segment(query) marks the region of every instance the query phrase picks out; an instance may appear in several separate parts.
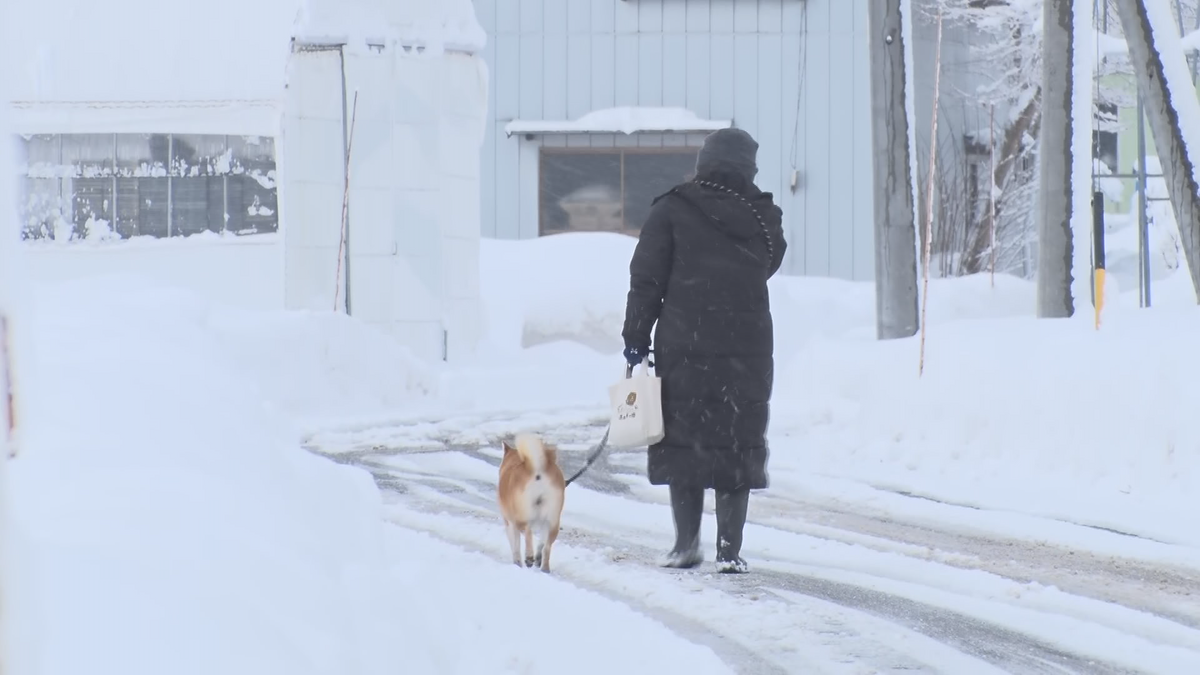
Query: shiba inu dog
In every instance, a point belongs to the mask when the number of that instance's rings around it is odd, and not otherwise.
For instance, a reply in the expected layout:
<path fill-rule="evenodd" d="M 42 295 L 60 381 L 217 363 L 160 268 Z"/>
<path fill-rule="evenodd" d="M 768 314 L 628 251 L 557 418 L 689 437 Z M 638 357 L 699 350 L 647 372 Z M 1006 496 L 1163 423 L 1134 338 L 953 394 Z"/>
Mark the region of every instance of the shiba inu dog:
<path fill-rule="evenodd" d="M 497 498 L 511 548 L 513 563 L 522 565 L 520 540 L 523 534 L 525 542 L 524 563 L 528 568 L 538 564 L 543 572 L 549 572 L 551 548 L 559 532 L 561 512 L 563 508 L 566 482 L 557 462 L 557 449 L 534 434 L 523 433 L 516 436 L 513 446 L 503 441 L 503 456 L 500 467 Z M 536 553 L 534 547 L 535 534 L 538 540 Z"/>

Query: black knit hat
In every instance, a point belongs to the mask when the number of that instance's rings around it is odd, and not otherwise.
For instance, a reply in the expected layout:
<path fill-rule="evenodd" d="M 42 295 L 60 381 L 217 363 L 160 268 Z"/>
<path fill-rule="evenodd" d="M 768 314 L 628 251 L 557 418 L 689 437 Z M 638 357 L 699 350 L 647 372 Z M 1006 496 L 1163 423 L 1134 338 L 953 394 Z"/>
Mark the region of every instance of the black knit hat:
<path fill-rule="evenodd" d="M 703 175 L 715 172 L 736 173 L 744 176 L 751 181 L 757 173 L 757 152 L 759 145 L 750 134 L 743 130 L 735 128 L 726 128 L 714 132 L 707 136 L 697 157 L 696 170 L 697 175 Z"/>

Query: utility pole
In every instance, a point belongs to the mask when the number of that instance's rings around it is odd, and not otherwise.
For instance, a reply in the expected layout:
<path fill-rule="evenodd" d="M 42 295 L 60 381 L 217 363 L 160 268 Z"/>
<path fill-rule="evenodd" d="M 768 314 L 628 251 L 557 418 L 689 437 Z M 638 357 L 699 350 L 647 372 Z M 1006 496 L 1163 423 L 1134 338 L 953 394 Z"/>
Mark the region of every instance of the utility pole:
<path fill-rule="evenodd" d="M 1038 228 L 1039 250 L 1037 280 L 1037 317 L 1042 318 L 1067 318 L 1074 314 L 1074 303 L 1071 292 L 1073 253 L 1071 222 L 1073 193 L 1072 186 L 1072 84 L 1073 17 L 1072 0 L 1045 0 L 1043 23 L 1043 86 L 1039 160 Z"/>
<path fill-rule="evenodd" d="M 1167 5 L 1147 6 L 1161 0 L 1116 0 L 1117 7 L 1147 121 L 1154 141 L 1194 287 L 1200 299 L 1200 191 L 1195 176 L 1196 167 L 1188 150 L 1179 119 L 1200 117 L 1200 107 L 1190 83 L 1190 73 L 1174 66 L 1186 65 L 1186 59 Z M 1189 94 L 1174 101 L 1171 96 L 1171 86 L 1181 87 Z M 1158 29 L 1157 33 L 1151 23 L 1152 11 Z M 1174 71 L 1184 77 L 1172 77 Z M 1182 64 L 1169 61 L 1179 59 Z M 1196 143 L 1200 139 L 1186 139 Z M 1168 20 L 1161 20 L 1164 13 Z"/>
<path fill-rule="evenodd" d="M 918 307 L 915 215 L 906 98 L 905 48 L 902 27 L 901 0 L 872 0 L 868 4 L 870 49 L 875 235 L 875 266 L 877 338 L 894 339 L 913 336 L 918 331 Z"/>

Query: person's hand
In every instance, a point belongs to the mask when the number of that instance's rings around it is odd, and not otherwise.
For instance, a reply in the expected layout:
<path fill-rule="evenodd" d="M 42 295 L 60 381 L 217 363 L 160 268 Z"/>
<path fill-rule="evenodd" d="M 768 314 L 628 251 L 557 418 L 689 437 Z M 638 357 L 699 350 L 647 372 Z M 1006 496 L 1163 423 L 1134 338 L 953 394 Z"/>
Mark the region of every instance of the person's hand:
<path fill-rule="evenodd" d="M 630 367 L 636 367 L 646 360 L 650 351 L 648 346 L 627 346 L 623 353 L 627 362 Z"/>

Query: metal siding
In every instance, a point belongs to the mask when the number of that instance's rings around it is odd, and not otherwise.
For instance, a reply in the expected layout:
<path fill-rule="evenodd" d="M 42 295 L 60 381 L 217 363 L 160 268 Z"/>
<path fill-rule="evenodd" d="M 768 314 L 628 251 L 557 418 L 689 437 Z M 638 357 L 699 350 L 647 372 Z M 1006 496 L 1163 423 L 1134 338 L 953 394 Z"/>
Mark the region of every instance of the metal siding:
<path fill-rule="evenodd" d="M 518 204 L 518 230 L 520 239 L 537 237 L 539 233 L 539 190 L 540 186 L 539 175 L 540 145 L 536 140 L 532 141 L 522 138 L 513 140 L 518 144 L 519 166 L 517 198 Z"/>
<path fill-rule="evenodd" d="M 755 136 L 759 133 L 757 121 L 757 95 L 759 74 L 758 67 L 758 36 L 738 34 L 734 36 L 733 81 L 733 119 L 736 126 L 745 130 Z"/>
<path fill-rule="evenodd" d="M 613 72 L 615 98 L 613 103 L 618 106 L 634 106 L 638 104 L 639 60 L 638 34 L 620 34 L 616 35 L 616 49 Z"/>
<path fill-rule="evenodd" d="M 495 195 L 496 207 L 496 236 L 500 238 L 519 238 L 522 234 L 519 227 L 519 211 L 520 205 L 518 198 L 522 186 L 518 174 L 519 164 L 518 137 L 507 138 L 502 130 L 506 122 L 501 119 L 495 122 L 496 152 Z"/>
<path fill-rule="evenodd" d="M 663 37 L 660 33 L 650 34 L 642 33 L 637 36 L 639 49 L 637 66 L 638 94 L 636 105 L 643 106 L 658 106 L 663 105 L 663 89 L 664 85 L 663 70 Z M 618 75 L 623 71 L 618 68 Z"/>
<path fill-rule="evenodd" d="M 835 12 L 830 15 L 829 52 L 829 98 L 830 102 L 828 135 L 831 140 L 828 163 L 829 183 L 829 275 L 841 278 L 852 278 L 854 262 L 854 202 L 844 198 L 847 187 L 853 186 L 854 178 L 853 154 L 854 140 L 854 114 L 847 114 L 851 106 L 844 103 L 853 102 L 854 84 L 854 71 L 853 12 Z"/>
<path fill-rule="evenodd" d="M 854 45 L 853 104 L 854 116 L 853 139 L 854 177 L 849 194 L 853 210 L 854 234 L 854 267 L 851 279 L 865 281 L 875 279 L 875 245 L 873 199 L 873 160 L 871 130 L 871 122 L 869 38 L 869 21 L 867 4 L 856 7 L 854 15 L 854 35 L 852 41 Z"/>
<path fill-rule="evenodd" d="M 614 75 L 616 63 L 615 44 L 615 36 L 608 34 L 596 34 L 591 38 L 591 54 L 590 77 L 591 91 L 590 102 L 591 110 L 612 107 L 615 103 L 616 86 Z"/>
<path fill-rule="evenodd" d="M 665 34 L 662 38 L 662 106 L 685 107 L 687 103 L 687 88 L 689 83 L 687 57 L 687 36 L 681 34 Z"/>
<path fill-rule="evenodd" d="M 758 0 L 758 6 L 757 19 L 759 32 L 765 34 L 777 34 L 781 32 L 782 26 L 782 14 L 784 2 L 795 5 L 799 3 L 794 0 Z M 861 2 L 856 4 L 866 4 Z"/>
<path fill-rule="evenodd" d="M 475 0 L 474 4 L 475 10 L 476 18 L 480 25 L 489 36 L 495 34 L 497 30 L 496 19 L 496 0 Z"/>
<path fill-rule="evenodd" d="M 496 169 L 496 160 L 495 155 L 497 142 L 495 124 L 490 123 L 485 126 L 484 137 L 480 157 L 480 202 L 481 232 L 483 236 L 496 237 L 496 185 L 495 181 Z M 495 40 L 488 40 L 482 55 L 487 64 L 495 63 Z M 489 85 L 488 100 L 488 114 L 495 116 L 497 90 L 493 82 Z M 480 4 L 494 9 L 494 3 L 490 0 L 483 0 Z M 494 72 L 492 72 L 489 79 L 494 80 Z M 494 19 L 494 13 L 490 18 Z"/>
<path fill-rule="evenodd" d="M 781 40 L 783 68 L 782 98 L 784 103 L 783 118 L 785 133 L 783 139 L 783 158 L 785 183 L 788 187 L 778 200 L 784 215 L 785 233 L 788 243 L 788 251 L 785 257 L 786 272 L 794 274 L 804 274 L 806 261 L 805 234 L 807 192 L 804 188 L 805 160 L 805 121 L 802 113 L 805 102 L 802 97 L 799 73 L 801 58 L 801 37 L 797 30 L 783 35 Z M 797 189 L 793 192 L 789 187 L 793 169 L 799 173 Z"/>
<path fill-rule="evenodd" d="M 494 111 L 495 119 L 507 121 L 520 116 L 520 39 L 518 35 L 501 33 L 495 36 L 495 58 L 491 81 L 496 90 L 495 96 L 496 104 Z"/>
<path fill-rule="evenodd" d="M 592 110 L 592 82 L 589 76 L 592 70 L 593 49 L 591 35 L 571 35 L 567 47 L 566 70 L 567 106 L 566 117 L 574 120 Z"/>
<path fill-rule="evenodd" d="M 706 34 L 709 32 L 711 8 L 710 0 L 690 0 L 684 3 L 680 3 L 685 7 L 686 13 L 686 31 L 695 34 Z"/>
<path fill-rule="evenodd" d="M 565 34 L 567 30 L 568 20 L 568 7 L 567 0 L 549 0 L 543 3 L 543 24 L 542 31 L 547 34 Z"/>
<path fill-rule="evenodd" d="M 613 33 L 615 30 L 615 17 L 617 5 L 622 4 L 617 0 L 591 0 L 591 30 L 593 34 L 606 33 Z"/>
<path fill-rule="evenodd" d="M 494 0 L 495 4 L 495 10 L 494 14 L 496 23 L 496 33 L 515 33 L 519 32 L 520 28 L 519 16 L 520 12 L 520 0 Z"/>
<path fill-rule="evenodd" d="M 758 9 L 757 0 L 733 0 L 733 25 L 735 33 L 754 33 L 758 32 Z"/>
<path fill-rule="evenodd" d="M 660 2 L 645 2 L 631 3 L 637 5 L 638 23 L 637 30 L 641 33 L 661 33 L 663 29 L 663 8 L 661 0 Z"/>
<path fill-rule="evenodd" d="M 620 0 L 602 0 L 614 5 L 614 29 L 616 33 L 636 34 L 638 30 L 640 2 L 623 2 Z"/>
<path fill-rule="evenodd" d="M 710 33 L 717 34 L 732 33 L 734 29 L 734 0 L 710 0 Z"/>
<path fill-rule="evenodd" d="M 541 32 L 543 29 L 543 23 L 544 9 L 543 0 L 519 0 L 520 8 L 520 32 L 524 34 Z M 550 0 L 550 4 L 557 3 L 561 3 L 563 0 Z"/>
<path fill-rule="evenodd" d="M 710 56 L 710 37 L 706 34 L 688 34 L 685 38 L 685 65 L 686 95 L 685 106 L 699 117 L 708 117 L 710 113 L 710 81 L 711 77 Z"/>
<path fill-rule="evenodd" d="M 567 113 L 568 81 L 568 42 L 563 22 L 563 32 L 546 34 L 543 40 L 543 89 L 542 96 L 543 104 L 542 115 L 547 119 L 564 119 Z"/>
<path fill-rule="evenodd" d="M 714 119 L 732 119 L 734 112 L 734 43 L 733 36 L 729 34 L 713 34 L 711 38 L 710 60 L 711 68 L 710 90 L 711 94 L 709 116 Z"/>
<path fill-rule="evenodd" d="M 782 160 L 783 126 L 782 111 L 784 103 L 782 97 L 782 42 L 779 34 L 765 34 L 758 39 L 757 123 L 759 148 L 758 159 L 760 170 L 758 183 L 762 189 L 777 195 L 781 194 L 783 183 L 781 173 Z"/>
<path fill-rule="evenodd" d="M 787 1 L 782 3 L 780 13 L 781 13 L 780 26 L 781 31 L 787 36 L 794 36 L 798 37 L 803 21 L 803 15 L 808 3 Z M 867 3 L 862 3 L 865 8 Z"/>
<path fill-rule="evenodd" d="M 529 36 L 521 35 L 519 39 L 519 102 L 518 117 L 525 119 L 539 119 L 543 113 L 544 92 L 542 82 L 542 61 L 543 43 L 539 36 Z"/>
<path fill-rule="evenodd" d="M 662 3 L 662 32 L 669 34 L 672 33 L 684 33 L 687 29 L 687 3 L 668 0 Z"/>
<path fill-rule="evenodd" d="M 590 0 L 564 0 L 567 2 L 568 24 L 568 32 L 573 35 L 587 34 L 591 29 L 591 24 L 592 8 Z"/>
<path fill-rule="evenodd" d="M 831 140 L 830 135 L 830 58 L 829 6 L 824 3 L 815 3 L 809 7 L 808 28 L 808 55 L 806 59 L 804 119 L 805 133 L 805 188 L 806 193 L 805 214 L 805 272 L 810 275 L 827 276 L 830 272 L 830 178 L 829 173 Z"/>

